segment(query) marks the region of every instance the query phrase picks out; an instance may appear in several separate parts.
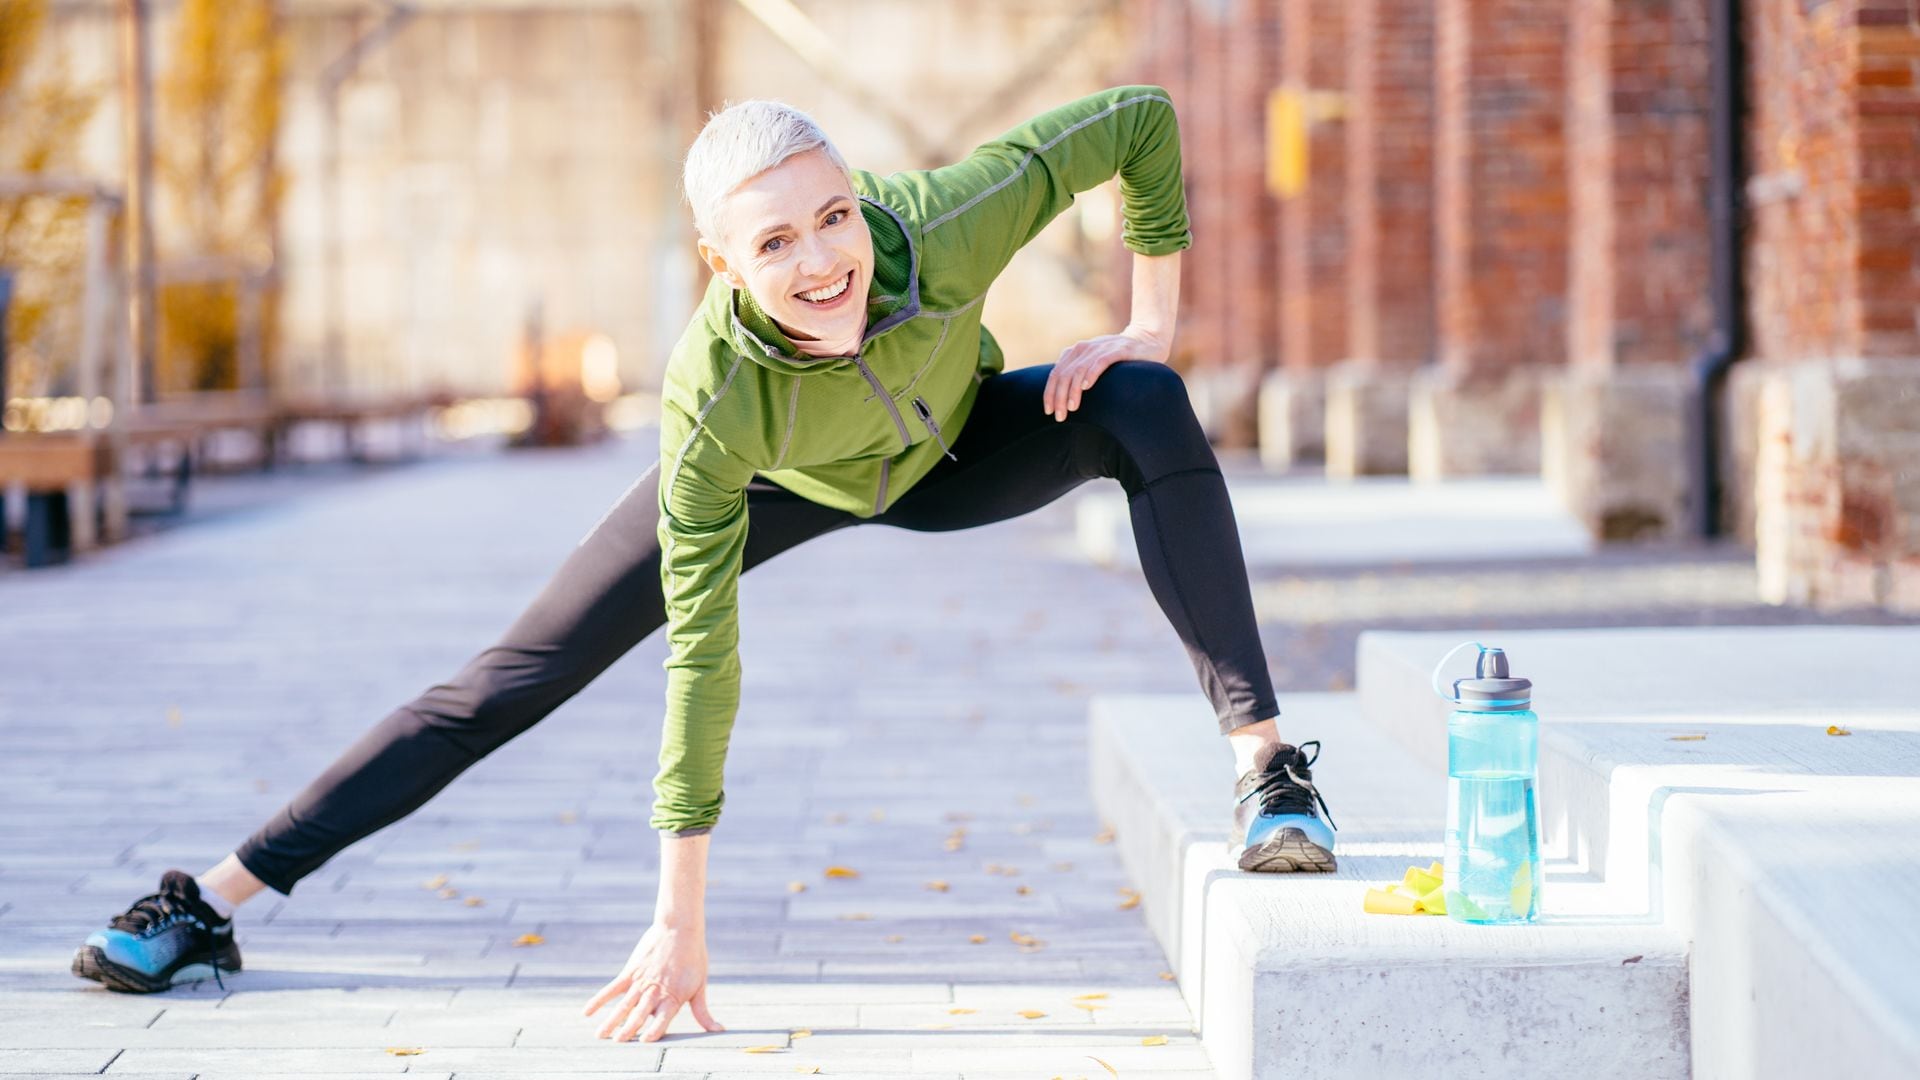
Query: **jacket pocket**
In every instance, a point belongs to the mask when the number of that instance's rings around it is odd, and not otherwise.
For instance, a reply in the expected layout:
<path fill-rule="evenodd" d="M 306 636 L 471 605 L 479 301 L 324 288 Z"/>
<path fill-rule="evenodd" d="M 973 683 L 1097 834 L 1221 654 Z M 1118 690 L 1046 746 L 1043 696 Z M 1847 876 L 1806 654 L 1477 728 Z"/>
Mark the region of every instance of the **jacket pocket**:
<path fill-rule="evenodd" d="M 912 405 L 933 438 L 937 441 L 948 459 L 957 461 L 957 457 L 952 452 L 945 442 L 938 424 L 934 419 L 930 408 L 922 396 L 915 396 L 912 400 Z"/>

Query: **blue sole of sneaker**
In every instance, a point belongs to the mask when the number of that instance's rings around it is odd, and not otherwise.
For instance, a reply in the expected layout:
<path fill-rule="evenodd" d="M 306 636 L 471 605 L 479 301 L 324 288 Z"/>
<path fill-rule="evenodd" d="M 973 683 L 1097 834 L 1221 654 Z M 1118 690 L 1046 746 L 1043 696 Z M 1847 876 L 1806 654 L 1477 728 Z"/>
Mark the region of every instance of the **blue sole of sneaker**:
<path fill-rule="evenodd" d="M 1243 851 L 1238 860 L 1239 870 L 1256 872 L 1333 872 L 1336 868 L 1336 859 L 1331 852 L 1307 839 L 1298 829 L 1283 829 L 1278 835 Z"/>
<path fill-rule="evenodd" d="M 152 993 L 165 991 L 176 985 L 213 978 L 214 970 L 211 964 L 204 962 L 186 964 L 163 976 L 151 977 L 139 971 L 115 964 L 106 958 L 102 950 L 96 946 L 82 946 L 75 953 L 71 967 L 72 974 L 101 984 L 112 990 L 131 993 Z M 222 965 L 220 970 L 224 975 L 238 972 L 241 968 L 237 965 L 230 967 Z"/>

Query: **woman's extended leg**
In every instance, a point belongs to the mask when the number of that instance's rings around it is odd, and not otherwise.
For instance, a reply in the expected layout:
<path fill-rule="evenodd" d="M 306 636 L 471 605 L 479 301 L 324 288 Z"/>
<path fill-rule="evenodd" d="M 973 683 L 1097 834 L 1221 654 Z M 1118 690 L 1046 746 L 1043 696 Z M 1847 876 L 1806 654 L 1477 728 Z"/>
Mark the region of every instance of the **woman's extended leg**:
<path fill-rule="evenodd" d="M 878 520 L 912 529 L 957 529 L 1024 514 L 1093 477 L 1114 477 L 1127 493 L 1136 545 L 1149 587 L 1183 643 L 1236 756 L 1233 846 L 1240 869 L 1259 871 L 1334 871 L 1333 834 L 1318 814 L 1326 808 L 1311 780 L 1313 757 L 1279 739 L 1273 719 L 1279 711 L 1261 647 L 1238 532 L 1223 479 L 1177 372 L 1160 363 L 1132 360 L 1113 363 L 1081 396 L 1080 408 L 1058 422 L 1042 410 L 1051 364 L 988 377 L 953 449 L 956 460 L 945 459 Z"/>
<path fill-rule="evenodd" d="M 345 847 L 417 809 L 461 772 L 550 713 L 664 623 L 657 535 L 658 464 L 648 469 L 569 556 L 543 590 L 497 642 L 477 655 L 448 681 L 433 686 L 371 728 L 233 853 L 239 864 L 261 883 L 282 893 Z M 855 516 L 817 504 L 758 478 L 747 489 L 750 526 L 743 561 L 746 570 L 810 538 L 859 521 Z"/>
<path fill-rule="evenodd" d="M 1026 514 L 1095 477 L 1117 478 L 1127 495 L 1135 538 L 1147 584 L 1187 650 L 1224 734 L 1271 719 L 1279 712 L 1258 633 L 1238 531 L 1217 460 L 1192 411 L 1181 376 L 1165 364 L 1138 360 L 1113 363 L 1082 396 L 1080 408 L 1058 422 L 1042 410 L 1042 397 L 1051 364 L 1019 369 L 988 377 L 953 448 L 955 460 L 945 459 L 875 521 L 916 530 L 961 529 Z"/>

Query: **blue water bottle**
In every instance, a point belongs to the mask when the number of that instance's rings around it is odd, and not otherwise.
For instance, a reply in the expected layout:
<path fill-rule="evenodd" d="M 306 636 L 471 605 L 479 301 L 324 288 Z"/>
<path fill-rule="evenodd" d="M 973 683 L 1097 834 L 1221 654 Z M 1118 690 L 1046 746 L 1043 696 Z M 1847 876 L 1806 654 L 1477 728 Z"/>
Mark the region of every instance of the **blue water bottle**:
<path fill-rule="evenodd" d="M 1470 641 L 1450 651 L 1434 670 L 1434 691 L 1457 706 L 1448 718 L 1449 768 L 1444 865 L 1446 914 L 1455 921 L 1478 924 L 1532 923 L 1538 915 L 1541 880 L 1537 786 L 1539 717 L 1531 710 L 1531 680 L 1510 676 L 1505 651 Z M 1454 680 L 1451 696 L 1440 689 L 1440 671 L 1457 652 L 1469 644 L 1479 649 L 1474 678 Z"/>

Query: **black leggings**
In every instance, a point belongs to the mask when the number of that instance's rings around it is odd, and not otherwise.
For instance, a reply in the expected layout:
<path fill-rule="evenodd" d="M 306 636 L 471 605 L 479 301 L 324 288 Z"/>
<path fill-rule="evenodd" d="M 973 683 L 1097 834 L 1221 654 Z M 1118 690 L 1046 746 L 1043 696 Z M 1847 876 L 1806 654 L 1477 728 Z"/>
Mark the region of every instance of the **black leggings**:
<path fill-rule="evenodd" d="M 1041 410 L 1050 364 L 995 374 L 982 382 L 975 406 L 947 457 L 886 512 L 867 519 L 809 501 L 759 476 L 746 489 L 749 517 L 743 571 L 811 538 L 865 521 L 920 531 L 959 530 L 1021 516 L 1095 477 L 1115 477 L 1126 491 L 1141 564 L 1152 593 L 1186 648 L 1223 733 L 1279 714 L 1259 638 L 1234 516 L 1216 459 L 1192 411 L 1181 376 L 1164 364 L 1129 359 L 1109 366 L 1063 423 Z M 434 686 L 375 725 L 236 851 L 243 866 L 283 895 L 343 848 L 420 807 L 461 772 L 544 717 L 662 625 L 656 464 L 615 505 L 496 644 L 479 653 L 450 681 Z"/>

